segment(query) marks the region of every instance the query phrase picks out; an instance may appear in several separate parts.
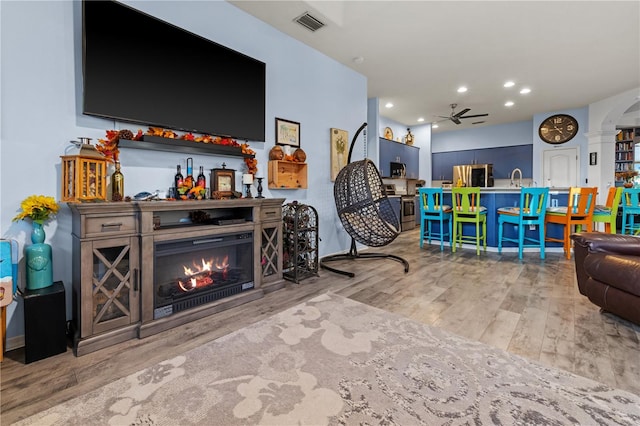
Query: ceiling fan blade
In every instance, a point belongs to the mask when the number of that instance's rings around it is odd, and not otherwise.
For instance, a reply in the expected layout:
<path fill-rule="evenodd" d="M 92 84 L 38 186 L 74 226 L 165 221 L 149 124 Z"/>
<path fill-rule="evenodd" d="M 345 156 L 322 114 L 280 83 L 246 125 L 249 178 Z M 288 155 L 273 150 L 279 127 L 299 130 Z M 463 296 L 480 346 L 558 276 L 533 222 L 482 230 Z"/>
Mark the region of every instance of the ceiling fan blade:
<path fill-rule="evenodd" d="M 452 117 L 456 117 L 458 118 L 463 115 L 471 109 L 468 108 L 466 108 L 457 113 L 452 115 Z"/>
<path fill-rule="evenodd" d="M 458 117 L 458 118 L 463 119 L 469 118 L 484 117 L 490 115 L 487 113 L 483 114 L 470 115 Z"/>
<path fill-rule="evenodd" d="M 451 119 L 451 121 L 458 125 L 462 123 L 461 122 L 458 118 L 458 117 L 453 116 L 449 119 Z"/>

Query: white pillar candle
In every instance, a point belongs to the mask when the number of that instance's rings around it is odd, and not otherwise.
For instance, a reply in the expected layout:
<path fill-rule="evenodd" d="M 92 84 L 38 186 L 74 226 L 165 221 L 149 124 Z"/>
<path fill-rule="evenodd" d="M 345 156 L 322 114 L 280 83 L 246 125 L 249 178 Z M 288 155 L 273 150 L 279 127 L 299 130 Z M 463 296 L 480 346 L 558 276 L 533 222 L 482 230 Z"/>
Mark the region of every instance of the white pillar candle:
<path fill-rule="evenodd" d="M 243 174 L 242 181 L 243 184 L 252 184 L 253 182 L 253 174 Z"/>

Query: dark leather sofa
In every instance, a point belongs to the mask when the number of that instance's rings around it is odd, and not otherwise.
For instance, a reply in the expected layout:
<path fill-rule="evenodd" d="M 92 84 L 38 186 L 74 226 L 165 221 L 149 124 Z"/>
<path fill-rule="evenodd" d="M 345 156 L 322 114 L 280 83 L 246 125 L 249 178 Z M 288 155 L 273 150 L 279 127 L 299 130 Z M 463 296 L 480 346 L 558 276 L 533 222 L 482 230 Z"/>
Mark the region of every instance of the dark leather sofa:
<path fill-rule="evenodd" d="M 580 293 L 588 297 L 590 301 L 604 310 L 630 321 L 640 325 L 640 237 L 594 232 L 586 232 L 571 235 L 574 245 L 575 263 L 578 285 Z"/>

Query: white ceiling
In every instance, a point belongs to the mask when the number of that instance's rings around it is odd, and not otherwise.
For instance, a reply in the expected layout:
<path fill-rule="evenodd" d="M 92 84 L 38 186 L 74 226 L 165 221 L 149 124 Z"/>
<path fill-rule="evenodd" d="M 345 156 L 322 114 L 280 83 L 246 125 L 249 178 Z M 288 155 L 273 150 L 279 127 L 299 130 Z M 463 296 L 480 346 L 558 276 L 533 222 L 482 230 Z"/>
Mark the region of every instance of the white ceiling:
<path fill-rule="evenodd" d="M 341 1 L 241 1 L 229 1 L 239 8 L 368 77 L 368 98 L 379 97 L 381 115 L 409 126 L 419 125 L 417 118 L 424 117 L 425 123 L 437 120 L 437 115 L 449 115 L 451 102 L 459 104 L 456 112 L 464 108 L 472 109 L 467 114 L 489 113 L 485 123 L 479 126 L 530 120 L 534 114 L 581 107 L 640 86 L 640 1 Z M 293 20 L 306 11 L 327 25 L 313 33 Z M 449 121 L 440 123 L 439 131 L 472 127 L 475 119 L 466 119 L 459 126 Z M 511 89 L 503 89 L 503 82 L 511 79 L 517 84 Z M 532 89 L 529 95 L 518 94 L 522 86 Z M 455 92 L 460 85 L 468 86 L 468 91 L 462 94 Z M 503 106 L 508 99 L 516 103 L 511 109 Z M 386 101 L 396 105 L 391 109 L 384 108 Z M 354 62 L 357 57 L 365 58 L 362 63 Z"/>

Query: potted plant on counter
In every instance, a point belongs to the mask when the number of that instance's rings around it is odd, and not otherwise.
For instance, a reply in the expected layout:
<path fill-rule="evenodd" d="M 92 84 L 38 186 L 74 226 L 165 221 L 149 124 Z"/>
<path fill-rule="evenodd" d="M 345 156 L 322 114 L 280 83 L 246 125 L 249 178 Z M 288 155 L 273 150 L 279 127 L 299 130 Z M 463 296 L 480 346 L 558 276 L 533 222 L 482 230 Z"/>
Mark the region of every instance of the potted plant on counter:
<path fill-rule="evenodd" d="M 626 170 L 628 171 L 618 172 L 616 174 L 616 180 L 622 180 L 624 181 L 623 186 L 627 188 L 630 188 L 634 186 L 634 181 L 636 176 L 638 176 L 638 171 L 636 170 Z"/>

